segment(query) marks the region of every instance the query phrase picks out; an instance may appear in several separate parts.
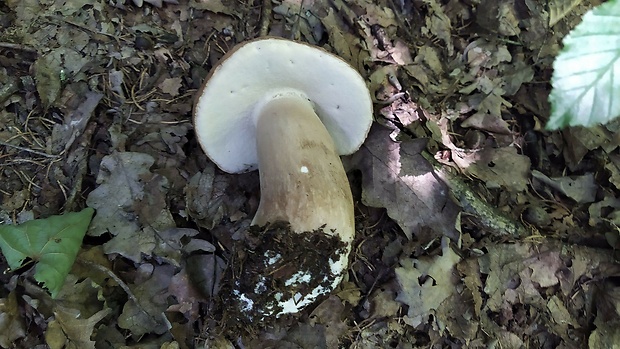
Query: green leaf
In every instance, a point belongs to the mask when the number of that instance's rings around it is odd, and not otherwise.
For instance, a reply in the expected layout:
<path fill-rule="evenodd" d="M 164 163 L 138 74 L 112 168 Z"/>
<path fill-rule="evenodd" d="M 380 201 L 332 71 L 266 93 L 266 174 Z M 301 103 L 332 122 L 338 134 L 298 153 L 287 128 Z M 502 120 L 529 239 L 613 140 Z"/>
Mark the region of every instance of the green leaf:
<path fill-rule="evenodd" d="M 87 208 L 79 212 L 73 212 L 41 219 L 32 220 L 19 225 L 6 225 L 0 226 L 0 248 L 9 265 L 13 269 L 19 268 L 27 257 L 37 262 L 34 277 L 38 282 L 42 282 L 54 298 L 58 294 L 74 262 L 94 212 L 93 208 Z"/>
<path fill-rule="evenodd" d="M 549 99 L 552 109 L 550 118 L 546 128 L 552 130 L 567 126 L 574 126 L 579 125 L 588 127 L 600 123 L 605 123 L 620 115 L 620 46 L 620 0 L 611 0 L 596 7 L 584 15 L 582 22 L 569 33 L 563 40 L 564 48 L 554 61 L 554 71 L 552 79 L 552 89 Z"/>

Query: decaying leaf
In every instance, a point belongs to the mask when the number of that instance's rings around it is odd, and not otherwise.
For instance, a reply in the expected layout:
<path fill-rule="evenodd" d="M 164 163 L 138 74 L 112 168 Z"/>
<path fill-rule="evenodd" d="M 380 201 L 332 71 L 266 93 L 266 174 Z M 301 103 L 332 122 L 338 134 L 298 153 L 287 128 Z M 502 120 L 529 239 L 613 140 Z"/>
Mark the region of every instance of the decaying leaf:
<path fill-rule="evenodd" d="M 95 349 L 95 342 L 90 339 L 93 333 L 95 325 L 111 312 L 108 307 L 85 319 L 80 317 L 80 312 L 74 309 L 61 307 L 59 305 L 54 312 L 55 318 L 49 324 L 45 336 L 46 341 L 51 349 Z"/>
<path fill-rule="evenodd" d="M 14 341 L 25 336 L 26 334 L 26 327 L 19 311 L 15 292 L 10 292 L 7 298 L 0 299 L 0 346 L 4 348 L 9 348 Z"/>
<path fill-rule="evenodd" d="M 181 82 L 181 78 L 177 77 L 175 78 L 168 78 L 161 82 L 158 86 L 162 91 L 162 92 L 171 95 L 169 96 L 175 97 L 179 95 L 179 90 L 182 86 Z"/>
<path fill-rule="evenodd" d="M 538 313 L 552 320 L 544 326 L 539 326 L 544 331 L 548 331 L 567 340 L 567 333 L 589 325 L 575 316 L 593 288 L 600 287 L 605 283 L 605 278 L 618 274 L 620 269 L 611 262 L 613 258 L 611 253 L 607 251 L 572 245 L 571 246 L 545 239 L 540 245 L 521 243 L 510 245 L 497 245 L 489 248 L 489 252 L 479 259 L 481 272 L 487 275 L 483 291 L 489 297 L 482 312 L 484 331 L 498 338 L 504 347 L 513 341 L 513 335 L 526 336 L 539 336 L 541 331 L 524 333 L 533 320 L 528 314 Z M 502 325 L 512 322 L 513 334 L 509 335 Z M 554 289 L 560 290 L 553 296 L 548 298 L 547 291 Z M 495 320 L 487 319 L 485 314 L 499 314 Z M 594 274 L 598 280 L 583 284 L 583 280 L 590 280 Z M 618 306 L 620 301 L 616 300 L 612 301 Z M 529 308 L 529 313 L 522 312 Z"/>
<path fill-rule="evenodd" d="M 321 17 L 321 21 L 329 35 L 330 44 L 334 49 L 335 53 L 349 63 L 359 71 L 364 72 L 363 66 L 364 62 L 369 55 L 362 44 L 360 39 L 346 30 L 345 26 L 336 14 L 333 8 L 329 8 L 327 16 Z"/>
<path fill-rule="evenodd" d="M 463 171 L 477 178 L 486 183 L 487 187 L 492 188 L 505 188 L 512 191 L 520 191 L 525 190 L 527 186 L 530 166 L 530 159 L 524 155 L 518 154 L 516 148 L 512 147 L 494 148 L 487 147 L 479 150 L 465 151 L 461 151 L 454 149 L 452 159 Z"/>
<path fill-rule="evenodd" d="M 446 15 L 442 6 L 439 1 L 433 0 L 422 0 L 429 8 L 432 15 L 426 17 L 425 25 L 422 29 L 423 34 L 428 37 L 434 36 L 442 40 L 446 46 L 448 55 L 452 55 L 454 49 L 452 40 L 450 38 L 451 29 L 452 25 L 449 17 Z"/>
<path fill-rule="evenodd" d="M 195 174 L 189 181 L 185 189 L 188 212 L 194 219 L 207 228 L 211 229 L 221 220 L 225 213 L 224 200 L 224 194 L 229 184 L 225 177 L 216 175 L 215 165 L 209 162 L 203 171 Z"/>
<path fill-rule="evenodd" d="M 188 257 L 187 262 L 187 272 L 200 292 L 208 296 L 212 297 L 217 295 L 221 286 L 221 281 L 227 266 L 225 261 L 220 257 L 214 254 L 201 254 Z"/>
<path fill-rule="evenodd" d="M 170 329 L 170 324 L 164 313 L 167 308 L 167 300 L 170 295 L 169 290 L 170 283 L 174 274 L 174 267 L 169 265 L 155 266 L 148 264 L 144 264 L 138 269 L 139 274 L 132 289 L 135 298 L 127 301 L 119 318 L 118 323 L 120 327 L 131 331 L 131 333 L 138 336 L 152 332 L 161 334 Z"/>
<path fill-rule="evenodd" d="M 440 236 L 448 236 L 457 239 L 455 225 L 458 209 L 449 196 L 449 190 L 442 181 L 434 175 L 432 166 L 420 154 L 426 143 L 418 141 L 395 142 L 390 139 L 391 130 L 380 126 L 374 125 L 365 143 L 360 150 L 354 157 L 355 167 L 362 171 L 362 200 L 366 205 L 376 207 L 385 207 L 389 216 L 396 220 L 406 235 L 410 238 L 414 235 L 423 240 L 429 241 Z M 425 228 L 431 232 L 424 232 Z M 422 237 L 422 233 L 429 234 Z"/>
<path fill-rule="evenodd" d="M 196 285 L 196 280 L 190 278 L 186 269 L 183 269 L 172 277 L 169 287 L 169 293 L 176 299 L 177 303 L 168 307 L 167 311 L 176 311 L 185 315 L 189 321 L 194 321 L 200 318 L 200 311 L 201 303 L 207 303 L 208 301 L 198 289 Z"/>
<path fill-rule="evenodd" d="M 52 133 L 51 145 L 53 153 L 57 154 L 64 151 L 67 151 L 84 131 L 88 123 L 91 119 L 95 110 L 103 96 L 101 93 L 91 92 L 87 92 L 83 101 L 78 107 L 77 109 L 66 115 L 64 122 L 54 126 Z"/>
<path fill-rule="evenodd" d="M 499 115 L 495 115 L 484 113 L 475 113 L 464 121 L 461 125 L 463 127 L 472 127 L 481 130 L 488 131 L 493 133 L 504 134 L 510 134 L 510 130 L 507 122 L 502 119 Z"/>
<path fill-rule="evenodd" d="M 589 203 L 594 202 L 598 186 L 595 182 L 594 176 L 591 172 L 582 176 L 578 176 L 566 177 L 568 176 L 550 178 L 536 170 L 532 170 L 532 176 L 554 189 L 579 203 Z"/>
<path fill-rule="evenodd" d="M 324 332 L 325 342 L 328 348 L 334 348 L 338 347 L 339 339 L 349 330 L 349 326 L 342 320 L 345 309 L 344 305 L 340 299 L 336 296 L 332 295 L 316 307 L 310 316 L 310 324 L 314 327 L 320 327 L 324 328 Z"/>
<path fill-rule="evenodd" d="M 90 235 L 98 236 L 105 233 L 111 233 L 114 237 L 104 245 L 105 253 L 119 253 L 137 262 L 141 261 L 142 253 L 150 255 L 156 245 L 155 230 L 162 230 L 175 226 L 170 214 L 166 206 L 165 193 L 167 189 L 167 181 L 165 177 L 151 173 L 150 168 L 155 161 L 150 155 L 132 152 L 116 152 L 103 158 L 100 165 L 100 171 L 97 179 L 99 186 L 87 197 L 87 203 L 98 210 L 98 214 L 94 220 L 89 231 Z"/>
<path fill-rule="evenodd" d="M 562 131 L 565 143 L 565 148 L 563 154 L 569 168 L 574 169 L 578 167 L 587 153 L 592 150 L 596 149 L 600 147 L 608 153 L 612 153 L 620 144 L 620 137 L 600 125 L 595 125 L 591 127 L 572 127 Z"/>
<path fill-rule="evenodd" d="M 49 107 L 56 101 L 60 94 L 61 86 L 61 77 L 62 63 L 59 56 L 53 54 L 49 54 L 39 58 L 34 64 L 37 84 L 37 90 L 44 106 Z"/>
<path fill-rule="evenodd" d="M 446 324 L 441 322 L 443 317 L 437 315 L 447 308 L 447 303 L 456 290 L 455 273 L 455 265 L 460 261 L 460 257 L 450 248 L 448 241 L 445 237 L 442 243 L 442 255 L 431 258 L 419 259 L 403 258 L 400 262 L 401 266 L 395 269 L 398 282 L 400 286 L 400 290 L 396 299 L 410 307 L 404 321 L 415 328 L 428 320 L 430 315 L 434 317 L 434 321 L 442 333 Z"/>
<path fill-rule="evenodd" d="M 548 2 L 549 12 L 549 27 L 552 27 L 563 18 L 576 6 L 580 4 L 583 0 L 553 0 Z"/>
<path fill-rule="evenodd" d="M 206 10 L 210 11 L 214 13 L 222 13 L 228 15 L 233 15 L 239 17 L 240 15 L 238 11 L 236 10 L 234 6 L 230 6 L 226 0 L 189 0 L 189 6 L 196 9 L 201 10 Z"/>

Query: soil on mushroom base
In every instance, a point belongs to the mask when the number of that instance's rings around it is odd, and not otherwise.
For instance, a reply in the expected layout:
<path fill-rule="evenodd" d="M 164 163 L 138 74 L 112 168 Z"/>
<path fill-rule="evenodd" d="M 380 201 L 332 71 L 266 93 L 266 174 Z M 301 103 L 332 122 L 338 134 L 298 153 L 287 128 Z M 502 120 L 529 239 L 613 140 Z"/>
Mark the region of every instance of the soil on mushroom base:
<path fill-rule="evenodd" d="M 336 236 L 328 235 L 321 229 L 309 232 L 297 233 L 291 230 L 287 222 L 278 222 L 264 227 L 252 226 L 238 244 L 229 271 L 222 294 L 222 309 L 224 309 L 224 322 L 228 324 L 227 328 L 240 328 L 252 332 L 273 323 L 276 314 L 281 313 L 282 307 L 276 299 L 279 293 L 282 301 L 289 299 L 296 294 L 307 295 L 317 288 L 325 289 L 324 294 L 331 291 L 333 280 L 342 276 L 334 274 L 330 267 L 330 261 L 338 261 L 341 255 L 347 251 L 347 245 Z"/>

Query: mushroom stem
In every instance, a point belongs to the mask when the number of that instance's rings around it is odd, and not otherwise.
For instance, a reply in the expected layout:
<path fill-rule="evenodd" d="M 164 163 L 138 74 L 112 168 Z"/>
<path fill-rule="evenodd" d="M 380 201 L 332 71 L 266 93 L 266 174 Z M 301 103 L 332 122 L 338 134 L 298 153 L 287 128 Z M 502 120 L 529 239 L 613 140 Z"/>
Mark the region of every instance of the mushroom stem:
<path fill-rule="evenodd" d="M 256 117 L 258 162 L 260 175 L 261 198 L 257 212 L 252 223 L 260 226 L 278 221 L 287 221 L 293 231 L 299 233 L 323 228 L 324 233 L 328 235 L 336 235 L 349 246 L 354 237 L 354 213 L 352 195 L 347 177 L 331 136 L 315 112 L 312 104 L 305 96 L 289 94 L 272 99 L 263 106 Z"/>

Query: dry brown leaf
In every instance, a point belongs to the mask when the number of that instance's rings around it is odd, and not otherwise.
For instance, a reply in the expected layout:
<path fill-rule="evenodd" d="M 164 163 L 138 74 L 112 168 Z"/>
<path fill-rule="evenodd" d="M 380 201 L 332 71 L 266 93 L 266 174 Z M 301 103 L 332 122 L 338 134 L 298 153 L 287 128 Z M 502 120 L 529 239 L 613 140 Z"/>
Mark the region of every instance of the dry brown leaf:
<path fill-rule="evenodd" d="M 552 0 L 548 2 L 549 14 L 549 27 L 552 27 L 563 18 L 576 6 L 580 4 L 583 0 Z"/>
<path fill-rule="evenodd" d="M 168 307 L 168 297 L 171 296 L 169 287 L 174 273 L 174 267 L 169 265 L 155 266 L 148 264 L 144 264 L 139 267 L 135 282 L 131 287 L 136 300 L 130 299 L 125 303 L 122 314 L 118 317 L 118 324 L 121 328 L 129 330 L 133 335 L 140 336 L 151 332 L 161 334 L 169 329 L 169 322 L 164 313 Z"/>
<path fill-rule="evenodd" d="M 325 342 L 326 342 L 328 348 L 337 348 L 339 343 L 339 339 L 349 330 L 349 326 L 343 321 L 345 309 L 344 305 L 340 299 L 335 295 L 331 295 L 324 301 L 319 304 L 313 311 L 310 316 L 310 323 L 313 327 L 320 326 L 324 327 Z"/>
<path fill-rule="evenodd" d="M 222 13 L 228 15 L 232 15 L 237 17 L 241 17 L 235 6 L 232 5 L 230 1 L 224 0 L 189 0 L 189 7 L 200 10 L 205 10 L 210 11 L 214 13 Z"/>
<path fill-rule="evenodd" d="M 182 84 L 182 80 L 179 76 L 175 78 L 168 78 L 161 82 L 158 86 L 162 92 L 168 94 L 173 97 L 175 97 L 179 95 L 179 89 L 183 86 Z"/>
<path fill-rule="evenodd" d="M 26 330 L 24 320 L 19 311 L 16 294 L 13 291 L 9 293 L 7 298 L 0 299 L 0 346 L 4 348 L 9 348 L 14 341 L 25 336 L 26 334 Z"/>
<path fill-rule="evenodd" d="M 464 172 L 477 178 L 486 183 L 486 186 L 490 188 L 504 188 L 513 191 L 521 191 L 526 189 L 530 170 L 530 159 L 526 156 L 517 153 L 516 147 L 504 147 L 502 148 L 485 148 L 478 150 L 465 151 L 453 148 L 452 159 L 459 167 Z"/>
<path fill-rule="evenodd" d="M 470 127 L 489 132 L 493 133 L 502 134 L 510 134 L 510 129 L 508 123 L 502 119 L 500 115 L 495 115 L 486 113 L 482 113 L 478 112 L 480 113 L 476 113 L 464 120 L 461 126 L 466 128 Z"/>
<path fill-rule="evenodd" d="M 620 137 L 599 124 L 588 128 L 582 127 L 572 127 L 562 131 L 562 135 L 565 143 L 557 145 L 561 148 L 565 148 L 562 153 L 569 168 L 573 170 L 579 167 L 584 156 L 590 151 L 600 147 L 608 153 L 612 153 L 620 144 Z"/>
<path fill-rule="evenodd" d="M 545 239 L 538 244 L 517 243 L 519 244 L 489 246 L 487 254 L 479 258 L 482 273 L 488 275 L 483 289 L 489 298 L 482 312 L 485 332 L 492 333 L 499 338 L 506 329 L 523 338 L 542 335 L 534 332 L 522 333 L 533 326 L 550 332 L 546 336 L 559 336 L 569 345 L 578 345 L 578 338 L 573 338 L 568 334 L 588 326 L 588 322 L 576 315 L 587 309 L 592 288 L 600 288 L 604 286 L 606 278 L 619 273 L 619 269 L 614 263 L 611 251 L 566 244 Z M 489 313 L 498 315 L 493 321 L 485 317 Z M 511 341 L 510 336 L 500 340 L 504 346 L 506 341 Z M 527 315 L 534 313 L 542 315 L 535 319 Z M 599 304 L 598 314 L 604 313 Z M 496 325 L 511 324 L 502 328 Z"/>
<path fill-rule="evenodd" d="M 46 341 L 51 349 L 95 349 L 95 342 L 90 339 L 94 330 L 94 326 L 112 311 L 108 308 L 104 309 L 85 319 L 80 317 L 80 312 L 74 309 L 57 306 L 54 312 L 55 319 L 51 321 L 45 334 Z"/>
<path fill-rule="evenodd" d="M 420 153 L 424 148 L 425 140 L 408 141 L 399 143 L 390 139 L 391 130 L 375 124 L 362 148 L 353 156 L 354 166 L 362 172 L 362 199 L 365 205 L 376 207 L 385 207 L 389 216 L 395 220 L 410 239 L 414 234 L 422 241 L 429 241 L 441 236 L 448 236 L 456 240 L 458 236 L 455 227 L 458 208 L 451 200 L 447 186 L 435 176 L 432 166 L 426 161 Z"/>
<path fill-rule="evenodd" d="M 401 266 L 395 269 L 397 279 L 400 286 L 400 290 L 396 300 L 409 306 L 408 315 L 404 318 L 405 322 L 415 328 L 428 321 L 430 316 L 441 330 L 447 325 L 441 322 L 446 317 L 439 315 L 443 309 L 448 308 L 444 302 L 448 301 L 456 292 L 456 283 L 454 277 L 456 264 L 460 261 L 460 257 L 450 248 L 448 241 L 445 237 L 442 242 L 442 255 L 429 258 L 403 258 L 400 262 Z"/>
<path fill-rule="evenodd" d="M 532 170 L 532 177 L 537 179 L 566 196 L 574 200 L 579 203 L 590 203 L 595 201 L 597 191 L 599 186 L 596 182 L 592 173 L 590 173 L 580 176 L 573 176 L 569 177 L 567 176 L 550 178 L 536 170 Z"/>
<path fill-rule="evenodd" d="M 435 37 L 441 39 L 445 45 L 449 56 L 452 56 L 454 49 L 453 42 L 450 37 L 452 30 L 452 25 L 449 17 L 445 13 L 443 8 L 440 2 L 436 0 L 422 0 L 428 7 L 429 15 L 425 17 L 425 25 L 422 29 L 422 33 L 429 38 Z"/>
<path fill-rule="evenodd" d="M 329 43 L 334 49 L 335 53 L 349 63 L 363 75 L 365 72 L 364 63 L 369 56 L 368 52 L 364 50 L 360 40 L 356 35 L 351 34 L 340 18 L 338 18 L 336 13 L 333 8 L 329 8 L 327 15 L 321 18 L 321 21 L 329 35 Z"/>
<path fill-rule="evenodd" d="M 107 254 L 118 253 L 136 262 L 141 262 L 143 253 L 150 256 L 155 246 L 154 228 L 163 229 L 175 226 L 162 198 L 166 190 L 164 178 L 149 171 L 155 160 L 147 154 L 128 152 L 116 152 L 103 158 L 97 181 L 99 186 L 88 195 L 87 202 L 88 206 L 95 208 L 97 212 L 91 223 L 88 234 L 98 236 L 107 232 L 115 236 L 103 246 Z M 157 204 L 156 211 L 165 213 L 150 222 L 141 222 L 147 225 L 142 229 L 136 209 L 142 207 L 149 201 Z M 145 208 L 144 213 L 154 213 Z"/>

